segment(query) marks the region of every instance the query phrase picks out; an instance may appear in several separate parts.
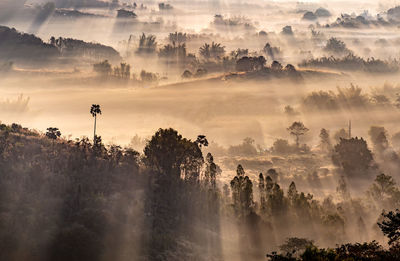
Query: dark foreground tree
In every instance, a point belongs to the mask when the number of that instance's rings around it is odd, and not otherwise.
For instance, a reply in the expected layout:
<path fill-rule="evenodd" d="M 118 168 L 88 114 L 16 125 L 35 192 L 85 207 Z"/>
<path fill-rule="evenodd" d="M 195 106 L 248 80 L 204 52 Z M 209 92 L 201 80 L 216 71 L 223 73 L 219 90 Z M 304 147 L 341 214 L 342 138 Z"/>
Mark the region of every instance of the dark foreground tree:
<path fill-rule="evenodd" d="M 396 211 L 383 212 L 381 216 L 385 219 L 382 222 L 378 223 L 378 225 L 382 231 L 384 235 L 388 237 L 389 241 L 389 245 L 392 245 L 399 244 L 400 236 L 400 210 L 396 208 Z"/>
<path fill-rule="evenodd" d="M 238 164 L 237 169 L 237 174 L 232 180 L 230 184 L 231 185 L 232 197 L 235 210 L 238 215 L 242 217 L 248 215 L 251 211 L 253 204 L 253 198 L 252 183 L 248 176 L 245 176 L 245 172 L 242 166 Z"/>
<path fill-rule="evenodd" d="M 198 180 L 200 168 L 204 160 L 200 149 L 197 143 L 182 137 L 176 130 L 169 128 L 171 129 L 160 129 L 156 132 L 148 143 L 144 150 L 144 160 L 145 164 L 161 175 L 167 175 L 174 179 L 182 177 L 185 179 L 191 179 Z"/>

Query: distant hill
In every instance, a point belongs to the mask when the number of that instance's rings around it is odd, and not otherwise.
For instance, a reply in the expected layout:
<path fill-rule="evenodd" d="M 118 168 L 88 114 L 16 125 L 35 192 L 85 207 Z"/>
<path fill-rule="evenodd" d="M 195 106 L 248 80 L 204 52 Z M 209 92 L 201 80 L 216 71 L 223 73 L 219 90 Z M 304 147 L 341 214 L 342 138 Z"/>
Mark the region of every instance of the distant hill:
<path fill-rule="evenodd" d="M 33 35 L 20 32 L 15 29 L 4 26 L 0 26 L 0 60 L 13 61 L 18 63 L 45 62 L 56 61 L 57 58 L 77 58 L 91 61 L 95 61 L 107 59 L 111 61 L 120 61 L 121 59 L 120 55 L 114 48 L 97 43 L 90 43 L 79 40 L 67 38 L 59 38 L 57 39 L 53 37 L 50 39 L 50 43 L 46 43 L 41 39 Z"/>
<path fill-rule="evenodd" d="M 33 35 L 19 32 L 15 29 L 4 26 L 0 26 L 0 59 L 9 60 L 23 60 L 27 61 L 38 60 L 45 60 L 58 57 L 60 54 L 59 50 L 54 46 L 50 44 L 45 43 L 39 38 Z"/>

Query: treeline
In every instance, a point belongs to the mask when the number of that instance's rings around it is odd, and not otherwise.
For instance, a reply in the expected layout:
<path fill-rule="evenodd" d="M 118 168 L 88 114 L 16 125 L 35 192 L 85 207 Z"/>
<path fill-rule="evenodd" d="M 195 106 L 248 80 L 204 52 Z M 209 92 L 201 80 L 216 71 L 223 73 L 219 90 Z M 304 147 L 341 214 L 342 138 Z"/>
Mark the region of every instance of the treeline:
<path fill-rule="evenodd" d="M 361 71 L 365 72 L 374 73 L 393 73 L 399 71 L 399 62 L 396 60 L 389 61 L 385 61 L 378 59 L 373 58 L 369 58 L 366 60 L 353 54 L 349 54 L 342 58 L 337 58 L 333 56 L 329 57 L 313 58 L 309 60 L 306 60 L 299 64 L 300 67 L 321 68 L 326 68 L 338 70 Z"/>
<path fill-rule="evenodd" d="M 383 87 L 382 91 L 378 91 L 371 93 L 363 93 L 361 88 L 352 84 L 348 87 L 337 87 L 337 91 L 314 91 L 308 94 L 303 98 L 301 106 L 305 111 L 320 110 L 327 110 L 325 111 L 343 109 L 347 110 L 356 109 L 386 108 L 400 108 L 400 100 L 398 95 L 393 93 L 390 89 L 396 90 L 397 88 L 388 84 Z M 388 91 L 384 91 L 386 87 Z"/>

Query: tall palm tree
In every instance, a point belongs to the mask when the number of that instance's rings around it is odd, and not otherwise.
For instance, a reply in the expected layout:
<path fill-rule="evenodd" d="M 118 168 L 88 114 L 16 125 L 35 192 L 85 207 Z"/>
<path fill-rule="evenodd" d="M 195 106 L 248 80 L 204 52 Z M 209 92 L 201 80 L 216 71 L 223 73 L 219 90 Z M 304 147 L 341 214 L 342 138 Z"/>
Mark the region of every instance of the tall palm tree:
<path fill-rule="evenodd" d="M 94 142 L 96 138 L 96 126 L 97 114 L 100 114 L 101 116 L 102 111 L 101 113 L 100 105 L 96 104 L 92 104 L 90 111 L 91 115 L 95 118 L 94 125 Z"/>

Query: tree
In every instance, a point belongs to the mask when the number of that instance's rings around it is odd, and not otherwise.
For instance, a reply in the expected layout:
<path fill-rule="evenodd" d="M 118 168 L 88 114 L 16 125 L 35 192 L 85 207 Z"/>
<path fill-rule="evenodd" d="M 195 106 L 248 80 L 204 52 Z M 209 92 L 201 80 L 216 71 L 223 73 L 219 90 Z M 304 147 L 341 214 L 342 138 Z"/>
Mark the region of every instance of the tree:
<path fill-rule="evenodd" d="M 287 238 L 284 244 L 280 245 L 279 248 L 284 254 L 290 254 L 296 256 L 300 255 L 301 254 L 305 251 L 307 247 L 314 246 L 314 241 L 303 238 L 291 237 L 293 238 Z"/>
<path fill-rule="evenodd" d="M 320 139 L 320 148 L 326 152 L 327 152 L 331 151 L 332 147 L 330 139 L 329 131 L 323 128 L 322 128 L 319 135 Z"/>
<path fill-rule="evenodd" d="M 47 131 L 45 135 L 50 139 L 56 140 L 57 138 L 61 136 L 61 133 L 58 128 L 50 127 L 46 129 L 48 130 Z"/>
<path fill-rule="evenodd" d="M 216 187 L 216 177 L 218 173 L 218 166 L 214 163 L 214 159 L 211 153 L 208 153 L 206 157 L 206 167 L 204 173 L 204 180 L 206 184 L 211 185 L 211 186 L 214 190 Z"/>
<path fill-rule="evenodd" d="M 329 39 L 324 49 L 326 51 L 333 54 L 342 55 L 351 53 L 352 52 L 348 49 L 347 49 L 346 45 L 343 41 L 339 40 L 336 38 L 333 37 Z"/>
<path fill-rule="evenodd" d="M 208 144 L 208 140 L 207 140 L 205 135 L 198 135 L 197 139 L 196 139 L 195 143 L 197 143 L 200 148 L 203 146 L 208 146 L 209 142 Z"/>
<path fill-rule="evenodd" d="M 250 213 L 253 205 L 253 198 L 252 183 L 248 176 L 245 176 L 245 172 L 242 166 L 239 164 L 237 167 L 237 174 L 231 181 L 230 186 L 231 184 L 232 196 L 233 202 L 236 213 L 241 217 L 246 216 Z"/>
<path fill-rule="evenodd" d="M 349 192 L 345 178 L 342 174 L 339 178 L 338 183 L 338 185 L 336 189 L 337 192 L 343 201 L 346 201 L 350 199 L 350 192 Z"/>
<path fill-rule="evenodd" d="M 206 60 L 213 59 L 221 59 L 225 54 L 225 47 L 220 44 L 221 43 L 215 43 L 213 41 L 211 45 L 206 43 L 202 46 L 200 47 L 199 52 L 202 57 Z"/>
<path fill-rule="evenodd" d="M 280 50 L 280 49 L 276 47 L 273 47 L 269 44 L 271 43 L 266 43 L 266 44 L 263 49 L 263 51 L 267 56 L 268 57 L 272 59 L 273 60 L 279 55 L 281 51 Z"/>
<path fill-rule="evenodd" d="M 236 70 L 239 71 L 249 72 L 252 71 L 258 71 L 262 70 L 265 66 L 266 60 L 263 56 L 255 57 L 248 57 L 247 56 L 240 58 L 236 63 Z"/>
<path fill-rule="evenodd" d="M 396 208 L 396 211 L 389 211 L 387 214 L 384 210 L 381 215 L 384 219 L 383 221 L 379 223 L 380 222 L 377 223 L 384 235 L 388 237 L 389 239 L 389 245 L 394 245 L 399 243 L 400 235 L 400 210 Z"/>
<path fill-rule="evenodd" d="M 376 200 L 381 201 L 385 199 L 386 198 L 392 197 L 393 195 L 397 190 L 396 183 L 392 177 L 388 175 L 386 175 L 382 173 L 378 175 L 375 179 L 375 181 L 372 185 L 368 192 L 371 197 Z"/>
<path fill-rule="evenodd" d="M 105 77 L 110 75 L 112 71 L 112 69 L 111 64 L 107 61 L 109 60 L 104 60 L 103 62 L 97 63 L 93 65 L 93 70 L 100 75 Z"/>
<path fill-rule="evenodd" d="M 296 145 L 298 149 L 299 147 L 299 137 L 303 135 L 309 131 L 309 129 L 305 127 L 303 123 L 301 122 L 293 122 L 293 124 L 289 127 L 287 129 L 290 133 L 292 135 L 296 137 Z"/>
<path fill-rule="evenodd" d="M 144 33 L 140 36 L 139 41 L 139 46 L 136 52 L 139 54 L 151 54 L 155 53 L 157 45 L 156 38 L 156 36 L 152 35 L 146 36 Z"/>
<path fill-rule="evenodd" d="M 336 143 L 340 143 L 341 139 L 345 139 L 349 138 L 349 134 L 348 131 L 347 131 L 343 128 L 339 129 L 341 130 L 336 131 L 333 138 Z"/>
<path fill-rule="evenodd" d="M 186 42 L 187 38 L 187 34 L 186 33 L 178 32 L 173 32 L 175 33 L 170 33 L 169 35 L 169 39 L 170 43 L 177 43 L 178 45 L 182 43 Z"/>
<path fill-rule="evenodd" d="M 374 148 L 376 152 L 381 153 L 385 151 L 389 146 L 389 143 L 387 137 L 387 132 L 384 127 L 372 126 L 371 126 L 368 132 Z"/>
<path fill-rule="evenodd" d="M 114 76 L 118 78 L 129 80 L 130 78 L 130 69 L 131 69 L 130 65 L 125 63 L 121 63 L 119 67 L 114 67 Z"/>
<path fill-rule="evenodd" d="M 363 178 L 367 177 L 371 174 L 370 172 L 373 168 L 373 157 L 371 152 L 368 148 L 366 141 L 362 139 L 357 138 L 345 139 L 340 139 L 340 143 L 335 146 L 332 158 L 334 164 L 342 168 L 347 178 Z"/>
<path fill-rule="evenodd" d="M 271 69 L 274 71 L 278 72 L 282 71 L 283 67 L 281 63 L 277 61 L 273 61 L 271 65 Z"/>
<path fill-rule="evenodd" d="M 94 121 L 94 144 L 96 140 L 96 131 L 97 115 L 100 114 L 101 116 L 102 112 L 100 108 L 100 105 L 96 104 L 92 104 L 90 111 L 91 115 L 93 116 L 95 120 Z"/>
<path fill-rule="evenodd" d="M 264 177 L 262 173 L 260 173 L 259 176 L 259 180 L 258 184 L 260 199 L 260 207 L 262 211 L 265 209 L 265 182 Z"/>
<path fill-rule="evenodd" d="M 288 191 L 288 199 L 292 202 L 294 202 L 296 199 L 298 195 L 298 194 L 295 183 L 294 184 L 293 180 L 289 186 Z"/>
<path fill-rule="evenodd" d="M 201 164 L 202 166 L 204 160 L 200 149 L 197 143 L 182 137 L 176 130 L 171 128 L 169 129 L 159 129 L 148 142 L 144 150 L 144 163 L 155 171 L 160 175 L 165 175 L 177 180 L 182 177 L 186 180 L 197 180 L 199 175 Z"/>
<path fill-rule="evenodd" d="M 238 49 L 231 51 L 230 56 L 235 60 L 237 60 L 241 58 L 249 55 L 249 51 L 248 49 L 244 49 L 238 48 Z"/>
<path fill-rule="evenodd" d="M 210 45 L 210 44 L 205 43 L 204 45 L 200 47 L 199 52 L 202 57 L 207 60 L 211 58 Z"/>

